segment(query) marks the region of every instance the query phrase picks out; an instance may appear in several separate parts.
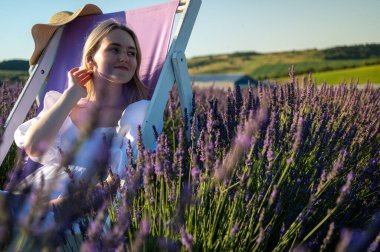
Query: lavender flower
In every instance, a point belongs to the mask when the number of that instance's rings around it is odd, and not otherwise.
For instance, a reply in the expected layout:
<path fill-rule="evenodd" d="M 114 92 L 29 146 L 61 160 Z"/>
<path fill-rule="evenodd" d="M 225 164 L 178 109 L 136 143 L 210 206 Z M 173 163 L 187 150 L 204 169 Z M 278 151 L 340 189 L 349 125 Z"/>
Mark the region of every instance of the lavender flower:
<path fill-rule="evenodd" d="M 186 250 L 191 250 L 193 245 L 193 237 L 192 235 L 187 233 L 183 225 L 180 230 L 181 240 L 182 245 L 184 246 Z"/>
<path fill-rule="evenodd" d="M 298 153 L 300 146 L 302 142 L 303 132 L 303 118 L 301 117 L 298 118 L 297 126 L 297 130 L 295 136 L 294 142 L 292 150 L 293 153 Z"/>
<path fill-rule="evenodd" d="M 346 182 L 342 188 L 341 187 L 341 192 L 337 200 L 337 203 L 338 205 L 341 204 L 341 203 L 346 195 L 347 195 L 351 186 L 351 185 L 353 178 L 353 173 L 351 172 L 347 175 Z"/>
<path fill-rule="evenodd" d="M 148 218 L 144 218 L 140 223 L 138 233 L 137 233 L 135 238 L 132 243 L 132 251 L 141 251 L 144 243 L 145 243 L 145 241 L 149 235 L 150 233 L 150 222 Z"/>
<path fill-rule="evenodd" d="M 352 85 L 329 86 L 325 83 L 318 86 L 311 76 L 299 81 L 290 68 L 290 83 L 283 84 L 275 81 L 276 86 L 259 84 L 258 89 L 252 87 L 226 91 L 214 88 L 194 89 L 191 117 L 190 139 L 186 139 L 187 113 L 179 114 L 179 97 L 175 90 L 170 93 L 170 101 L 164 115 L 163 133 L 153 132 L 158 142 L 154 150 L 142 145 L 140 128 L 136 161 L 133 156 L 131 145 L 126 151 L 129 162 L 126 168 L 127 177 L 116 198 L 106 192 L 107 184 L 99 190 L 92 190 L 83 185 L 83 191 L 91 191 L 89 195 L 83 194 L 81 204 L 71 203 L 78 206 L 92 202 L 98 204 L 87 215 L 93 222 L 81 228 L 83 234 L 82 251 L 100 251 L 151 250 L 158 249 L 176 251 L 182 246 L 186 249 L 230 250 L 238 245 L 240 250 L 273 250 L 277 251 L 338 248 L 361 251 L 370 248 L 376 250 L 379 242 L 378 229 L 357 230 L 363 222 L 378 223 L 370 217 L 378 210 L 378 186 L 380 151 L 377 137 L 380 132 L 380 107 L 379 90 L 369 86 L 362 89 Z M 79 216 L 69 214 L 66 222 L 55 227 L 45 226 L 51 235 L 41 231 L 46 206 L 41 207 L 37 189 L 31 199 L 36 206 L 32 217 L 25 216 L 13 223 L 15 229 L 22 228 L 29 235 L 53 250 L 76 248 L 64 243 L 60 234 L 68 230 L 70 221 Z M 11 90 L 3 84 L 0 88 L 0 102 L 0 116 L 4 121 L 18 95 L 17 89 Z M 11 156 L 1 168 L 4 173 L 16 164 L 18 169 L 13 169 L 11 190 L 19 189 L 18 182 L 23 178 L 25 157 L 16 162 Z M 109 214 L 110 222 L 104 227 L 104 217 Z M 352 230 L 341 231 L 348 222 Z M 8 244 L 0 238 L 0 245 Z M 296 246 L 301 240 L 304 247 Z M 4 235 L 8 229 L 0 228 Z"/>
<path fill-rule="evenodd" d="M 277 185 L 275 185 L 272 190 L 271 194 L 270 195 L 269 201 L 269 205 L 272 205 L 274 202 L 276 198 L 277 194 Z"/>
<path fill-rule="evenodd" d="M 372 252 L 377 251 L 378 247 L 379 247 L 380 239 L 380 235 L 379 233 L 374 241 L 373 241 L 368 249 L 369 252 Z"/>
<path fill-rule="evenodd" d="M 320 249 L 323 250 L 325 250 L 327 246 L 330 242 L 331 238 L 335 228 L 335 225 L 333 221 L 332 223 L 330 223 L 328 231 L 325 238 L 324 237 L 323 243 Z"/>
<path fill-rule="evenodd" d="M 231 237 L 234 238 L 236 237 L 236 233 L 239 231 L 239 227 L 235 224 L 231 229 Z"/>

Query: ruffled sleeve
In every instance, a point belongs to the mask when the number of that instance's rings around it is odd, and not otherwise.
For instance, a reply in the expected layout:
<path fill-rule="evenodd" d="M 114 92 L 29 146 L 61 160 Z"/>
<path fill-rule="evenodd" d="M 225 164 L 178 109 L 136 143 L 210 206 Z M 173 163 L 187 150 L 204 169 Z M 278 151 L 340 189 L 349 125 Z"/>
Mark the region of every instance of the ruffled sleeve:
<path fill-rule="evenodd" d="M 36 117 L 29 120 L 20 125 L 16 130 L 14 136 L 15 143 L 18 147 L 23 149 L 24 147 L 25 136 L 30 127 L 37 121 L 41 118 L 41 116 L 49 110 L 58 100 L 62 94 L 56 91 L 50 91 L 45 94 L 44 105 L 43 109 Z M 53 163 L 59 163 L 60 161 L 59 159 L 61 155 L 60 155 L 58 147 L 60 144 L 60 134 L 59 132 L 57 137 L 42 157 L 35 157 L 29 156 L 30 159 L 34 161 L 42 164 Z M 70 122 L 67 117 L 62 126 L 60 131 L 63 129 L 67 128 Z"/>
<path fill-rule="evenodd" d="M 111 151 L 111 168 L 113 172 L 118 174 L 121 178 L 125 177 L 126 173 L 125 168 L 128 163 L 126 155 L 128 141 L 131 141 L 132 146 L 136 145 L 136 141 L 138 136 L 138 126 L 143 124 L 146 116 L 150 101 L 146 100 L 140 100 L 140 101 L 130 104 L 124 111 L 118 123 L 116 130 L 116 135 L 113 140 Z"/>

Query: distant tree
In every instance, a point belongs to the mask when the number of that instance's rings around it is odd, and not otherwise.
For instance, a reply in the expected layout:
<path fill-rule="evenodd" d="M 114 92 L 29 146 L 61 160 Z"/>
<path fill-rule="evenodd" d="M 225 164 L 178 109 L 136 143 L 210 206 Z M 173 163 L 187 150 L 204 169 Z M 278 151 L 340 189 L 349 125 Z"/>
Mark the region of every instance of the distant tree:
<path fill-rule="evenodd" d="M 29 64 L 27 60 L 6 60 L 1 62 L 0 63 L 0 70 L 13 70 L 24 71 L 28 71 L 29 65 Z"/>
<path fill-rule="evenodd" d="M 379 57 L 380 55 L 380 44 L 364 44 L 366 45 L 344 46 L 336 47 L 323 50 L 322 50 L 325 59 L 361 59 L 375 57 Z"/>

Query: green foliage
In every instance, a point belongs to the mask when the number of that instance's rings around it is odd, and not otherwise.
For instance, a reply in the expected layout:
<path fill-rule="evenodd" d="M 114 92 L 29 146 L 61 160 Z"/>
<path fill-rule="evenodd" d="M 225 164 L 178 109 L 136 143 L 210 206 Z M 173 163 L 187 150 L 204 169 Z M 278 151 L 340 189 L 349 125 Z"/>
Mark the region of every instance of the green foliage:
<path fill-rule="evenodd" d="M 4 188 L 5 182 L 7 181 L 9 172 L 14 168 L 16 164 L 17 148 L 15 144 L 12 144 L 12 145 L 5 158 L 3 162 L 0 167 L 0 188 Z"/>
<path fill-rule="evenodd" d="M 249 58 L 252 56 L 260 55 L 260 53 L 254 52 L 236 52 L 231 54 L 228 56 L 233 58 L 236 57 L 251 59 Z"/>
<path fill-rule="evenodd" d="M 28 73 L 29 65 L 28 61 L 24 60 L 6 60 L 1 62 L 0 63 L 0 82 L 8 80 L 13 81 L 26 81 L 28 77 Z"/>
<path fill-rule="evenodd" d="M 316 73 L 322 74 L 322 72 L 328 74 L 334 71 L 338 71 L 344 69 L 351 69 L 351 72 L 355 72 L 357 68 L 378 63 L 380 63 L 380 60 L 367 61 L 361 60 L 341 60 L 337 61 L 327 60 L 329 61 L 317 62 L 307 62 L 297 63 L 293 64 L 297 71 L 297 75 L 303 74 Z M 288 64 L 283 63 L 281 64 L 264 65 L 256 69 L 249 75 L 252 77 L 256 76 L 257 79 L 261 80 L 269 78 L 279 78 L 287 75 L 289 68 Z M 336 72 L 336 76 L 342 77 L 341 72 Z M 380 79 L 380 74 L 376 74 L 376 79 Z M 372 75 L 366 77 L 372 77 Z"/>
<path fill-rule="evenodd" d="M 328 71 L 322 72 L 318 72 L 312 75 L 318 84 L 324 82 L 329 85 L 336 85 L 340 84 L 344 82 L 349 84 L 350 83 L 355 83 L 361 85 L 365 84 L 368 82 L 377 86 L 380 84 L 380 64 L 378 65 L 366 66 L 354 68 L 349 68 L 345 69 Z M 297 78 L 300 79 L 304 78 L 308 74 L 297 73 Z M 288 78 L 280 78 L 276 80 L 280 83 L 282 83 L 288 80 Z"/>
<path fill-rule="evenodd" d="M 362 45 L 364 46 L 340 47 L 322 50 L 309 50 L 259 54 L 255 52 L 242 52 L 230 54 L 217 55 L 200 57 L 196 57 L 188 60 L 188 64 L 190 69 L 190 74 L 209 74 L 232 73 L 238 72 L 248 74 L 253 78 L 261 80 L 279 78 L 288 76 L 288 69 L 290 65 L 294 65 L 297 70 L 297 74 L 301 74 L 322 72 L 380 64 L 380 55 L 377 51 L 380 45 Z"/>
<path fill-rule="evenodd" d="M 313 75 L 317 82 L 321 83 L 325 81 L 327 84 L 331 84 L 335 85 L 339 84 L 343 82 L 350 83 L 352 79 L 353 83 L 364 84 L 368 82 L 376 84 L 380 84 L 380 65 L 375 65 L 373 66 L 369 66 L 361 67 L 353 69 L 345 69 L 333 71 L 317 73 Z"/>
<path fill-rule="evenodd" d="M 0 69 L 3 70 L 24 71 L 28 71 L 29 65 L 28 61 L 24 60 L 6 60 L 1 62 L 0 63 Z"/>
<path fill-rule="evenodd" d="M 327 59 L 362 59 L 376 57 L 380 57 L 380 44 L 365 44 L 367 45 L 346 46 L 336 47 L 328 49 L 323 50 L 324 58 Z"/>

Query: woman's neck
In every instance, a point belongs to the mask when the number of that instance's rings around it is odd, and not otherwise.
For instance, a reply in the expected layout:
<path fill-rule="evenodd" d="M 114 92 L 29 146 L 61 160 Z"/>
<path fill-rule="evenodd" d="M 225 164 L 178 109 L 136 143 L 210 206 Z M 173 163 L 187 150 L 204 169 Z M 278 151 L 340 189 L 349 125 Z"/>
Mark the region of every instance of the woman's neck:
<path fill-rule="evenodd" d="M 104 80 L 100 80 L 96 81 L 94 80 L 95 101 L 100 108 L 112 108 L 123 109 L 126 107 L 127 103 L 125 96 L 124 98 L 123 84 L 120 84 L 110 83 Z"/>

